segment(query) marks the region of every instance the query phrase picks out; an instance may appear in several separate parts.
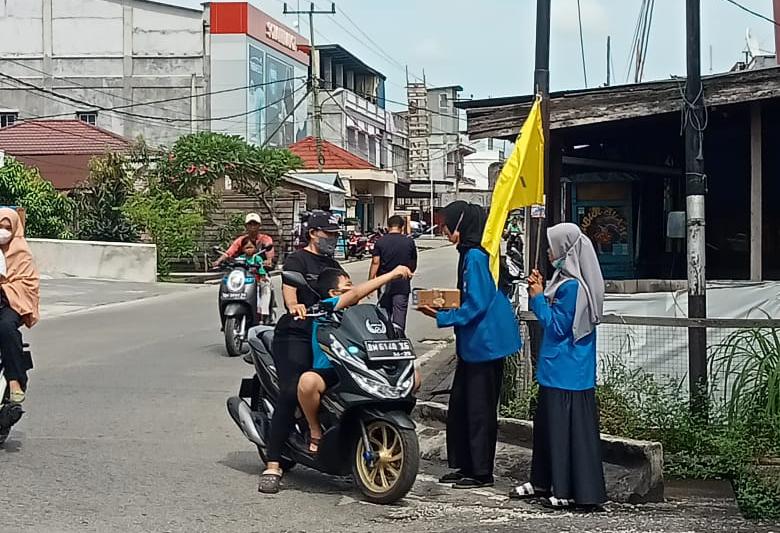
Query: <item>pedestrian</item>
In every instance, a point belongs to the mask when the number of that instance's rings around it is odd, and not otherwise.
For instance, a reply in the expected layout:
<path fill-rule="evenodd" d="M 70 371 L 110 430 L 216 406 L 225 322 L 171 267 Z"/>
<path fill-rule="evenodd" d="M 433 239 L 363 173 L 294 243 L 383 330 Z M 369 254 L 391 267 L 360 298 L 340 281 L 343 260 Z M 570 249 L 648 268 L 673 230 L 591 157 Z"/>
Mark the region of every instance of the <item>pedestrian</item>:
<path fill-rule="evenodd" d="M 36 324 L 39 318 L 39 288 L 40 278 L 28 245 L 25 239 L 23 226 L 18 214 L 15 210 L 8 208 L 0 208 L 0 251 L 4 260 L 4 268 L 0 268 L 0 354 L 3 364 L 3 371 L 10 390 L 10 403 L 20 403 L 24 402 L 27 385 L 27 372 L 31 367 L 31 362 L 25 359 L 21 334 L 19 330 L 22 324 L 30 328 Z"/>
<path fill-rule="evenodd" d="M 388 232 L 378 240 L 374 248 L 372 261 L 370 269 L 369 279 L 389 273 L 399 266 L 405 266 L 414 273 L 417 267 L 417 248 L 414 240 L 404 233 L 406 222 L 401 216 L 392 216 L 388 221 Z M 400 278 L 387 285 L 379 300 L 380 306 L 386 311 L 392 322 L 405 332 L 409 298 L 411 287 L 409 279 Z"/>
<path fill-rule="evenodd" d="M 307 309 L 320 301 L 317 293 L 282 284 L 282 290 L 284 302 L 288 313 L 280 318 L 275 329 L 272 352 L 279 383 L 279 392 L 276 408 L 273 413 L 269 435 L 266 469 L 260 477 L 259 492 L 277 494 L 283 473 L 280 462 L 283 446 L 288 438 L 295 419 L 295 411 L 298 405 L 297 392 L 299 380 L 302 374 L 312 368 L 312 320 L 306 317 Z M 340 227 L 336 218 L 328 212 L 314 210 L 301 228 L 307 239 L 306 247 L 291 254 L 284 261 L 283 270 L 302 274 L 312 286 L 316 285 L 319 275 L 326 269 L 341 269 L 338 263 L 334 258 Z"/>
<path fill-rule="evenodd" d="M 458 201 L 448 205 L 443 212 L 444 225 L 443 232 L 451 242 L 457 245 L 460 254 L 457 285 L 461 292 L 461 305 L 459 309 L 437 311 L 428 307 L 419 307 L 420 311 L 429 316 L 435 317 L 440 328 L 454 326 L 456 339 L 457 364 L 450 395 L 447 423 L 447 449 L 449 466 L 455 471 L 440 478 L 441 483 L 454 483 L 455 488 L 472 488 L 492 486 L 497 434 L 497 414 L 503 376 L 504 358 L 518 352 L 521 348 L 519 329 L 511 304 L 504 293 L 499 291 L 489 269 L 489 255 L 480 245 L 486 219 L 484 211 L 480 206 Z"/>
<path fill-rule="evenodd" d="M 513 499 L 542 498 L 543 505 L 555 508 L 579 507 L 588 510 L 596 510 L 607 500 L 603 473 L 598 412 L 595 395 L 596 375 L 596 327 L 603 315 L 604 283 L 596 253 L 590 240 L 576 224 L 564 223 L 548 228 L 549 258 L 556 271 L 545 290 L 542 277 L 536 269 L 528 279 L 530 304 L 544 331 L 538 359 L 536 376 L 540 387 L 534 420 L 532 469 L 530 482 L 514 488 L 510 494 Z"/>

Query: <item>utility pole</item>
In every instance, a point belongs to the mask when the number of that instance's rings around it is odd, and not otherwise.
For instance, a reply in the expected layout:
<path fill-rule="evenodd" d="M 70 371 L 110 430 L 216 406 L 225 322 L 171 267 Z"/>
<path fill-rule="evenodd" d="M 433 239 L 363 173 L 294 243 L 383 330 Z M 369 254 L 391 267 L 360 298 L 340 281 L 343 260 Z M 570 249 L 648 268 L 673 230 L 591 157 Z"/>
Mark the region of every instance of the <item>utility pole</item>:
<path fill-rule="evenodd" d="M 689 318 L 707 318 L 705 265 L 706 261 L 705 216 L 706 177 L 704 173 L 703 143 L 704 115 L 704 97 L 701 78 L 700 23 L 700 0 L 686 0 L 686 33 L 687 75 L 684 108 L 685 128 L 685 160 L 686 182 L 688 303 Z M 707 384 L 706 328 L 689 328 L 689 383 L 693 409 L 701 413 L 705 413 Z"/>
<path fill-rule="evenodd" d="M 611 86 L 611 36 L 607 36 L 606 47 L 606 86 Z"/>
<path fill-rule="evenodd" d="M 314 2 L 311 2 L 309 10 L 305 11 L 298 10 L 292 11 L 288 10 L 286 1 L 284 4 L 284 14 L 289 15 L 295 15 L 306 14 L 309 18 L 311 56 L 310 75 L 309 80 L 312 91 L 313 107 L 313 116 L 318 165 L 318 171 L 323 173 L 324 159 L 322 147 L 321 122 L 322 116 L 319 98 L 319 82 L 320 78 L 319 57 L 315 47 L 315 42 L 314 15 L 319 14 L 335 14 L 335 2 L 332 2 L 330 11 L 316 10 Z"/>
<path fill-rule="evenodd" d="M 551 0 L 537 0 L 536 27 L 535 65 L 534 78 L 534 92 L 542 97 L 541 107 L 544 142 L 544 165 L 545 213 L 546 218 L 551 214 L 549 207 L 551 204 L 552 194 L 549 176 L 549 154 L 550 150 L 549 127 L 549 67 L 550 45 Z M 542 244 L 546 239 L 543 229 L 545 219 L 540 218 L 534 219 L 530 216 L 531 210 L 526 209 L 526 234 L 529 238 L 529 254 L 533 253 L 528 264 L 532 268 L 539 268 L 543 273 L 546 269 L 546 263 L 540 259 Z"/>

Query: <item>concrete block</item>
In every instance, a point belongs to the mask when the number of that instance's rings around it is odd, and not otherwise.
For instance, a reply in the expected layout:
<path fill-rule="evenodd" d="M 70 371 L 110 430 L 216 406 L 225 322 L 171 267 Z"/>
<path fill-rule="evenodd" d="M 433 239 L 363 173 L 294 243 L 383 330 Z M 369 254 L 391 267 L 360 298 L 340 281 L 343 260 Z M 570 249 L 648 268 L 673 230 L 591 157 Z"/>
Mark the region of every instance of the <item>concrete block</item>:
<path fill-rule="evenodd" d="M 156 246 L 148 244 L 114 243 L 87 241 L 44 239 L 27 239 L 37 266 L 42 275 L 55 279 L 73 277 L 138 282 L 156 282 L 157 260 Z"/>
<path fill-rule="evenodd" d="M 608 496 L 612 501 L 634 503 L 658 502 L 663 500 L 663 451 L 660 443 L 623 438 L 602 434 L 602 451 Z M 500 418 L 495 473 L 500 476 L 507 476 L 517 480 L 528 480 L 530 475 L 533 435 L 533 422 L 508 418 Z M 418 422 L 418 433 L 421 454 L 424 459 L 447 461 L 445 427 L 447 414 L 447 406 L 434 402 L 418 402 L 413 415 Z"/>

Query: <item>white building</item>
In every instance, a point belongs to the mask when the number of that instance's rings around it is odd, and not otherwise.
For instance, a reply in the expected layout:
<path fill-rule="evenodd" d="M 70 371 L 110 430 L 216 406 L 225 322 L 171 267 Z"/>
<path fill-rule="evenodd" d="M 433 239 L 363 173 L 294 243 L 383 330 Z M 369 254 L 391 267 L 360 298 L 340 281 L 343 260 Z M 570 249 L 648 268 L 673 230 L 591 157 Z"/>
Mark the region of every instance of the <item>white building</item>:
<path fill-rule="evenodd" d="M 208 129 L 236 134 L 254 142 L 262 142 L 269 133 L 278 130 L 271 143 L 287 145 L 305 136 L 307 105 L 304 101 L 293 116 L 285 119 L 305 90 L 302 86 L 309 64 L 307 41 L 297 33 L 245 2 L 205 3 L 203 9 L 178 7 L 148 0 L 6 0 L 0 3 L 0 72 L 9 76 L 0 77 L 0 128 L 16 121 L 41 117 L 78 118 L 130 138 L 141 135 L 152 144 L 170 144 L 181 134 Z"/>

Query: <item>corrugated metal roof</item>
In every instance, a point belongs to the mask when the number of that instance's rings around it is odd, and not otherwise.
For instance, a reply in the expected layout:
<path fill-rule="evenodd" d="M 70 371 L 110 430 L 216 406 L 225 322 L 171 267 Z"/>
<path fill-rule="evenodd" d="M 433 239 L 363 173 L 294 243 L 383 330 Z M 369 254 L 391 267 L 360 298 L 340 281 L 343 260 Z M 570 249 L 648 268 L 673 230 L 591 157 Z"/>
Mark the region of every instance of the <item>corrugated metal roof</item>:
<path fill-rule="evenodd" d="M 86 154 L 98 155 L 108 152 L 125 150 L 132 144 L 123 137 L 97 127 L 88 124 L 80 120 L 34 120 L 20 122 L 8 127 L 0 129 L 0 149 L 11 155 L 63 155 Z"/>

